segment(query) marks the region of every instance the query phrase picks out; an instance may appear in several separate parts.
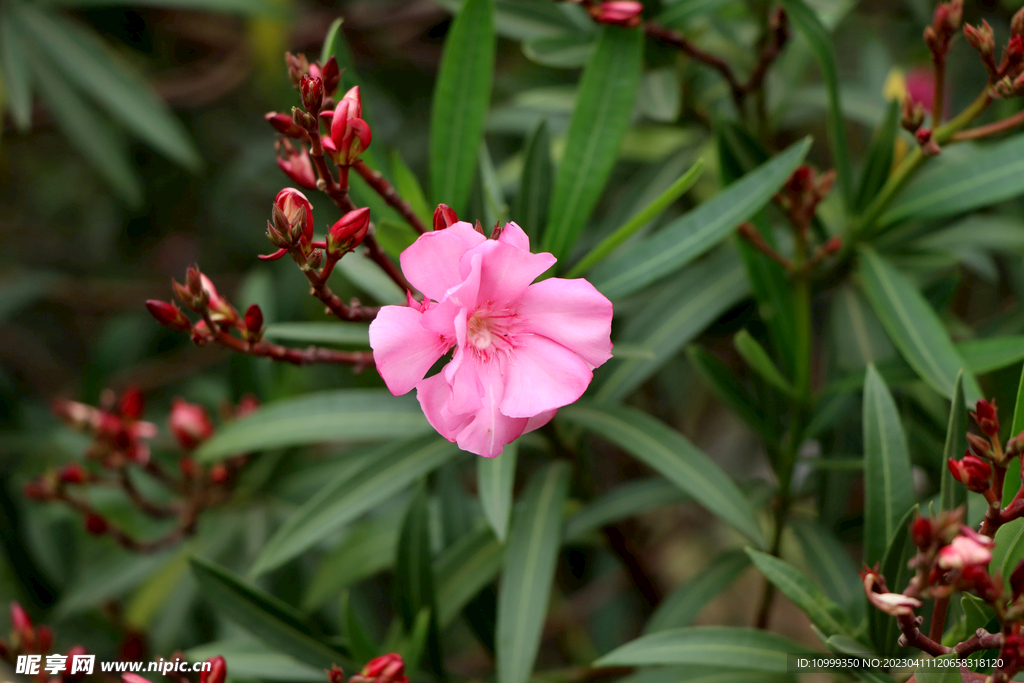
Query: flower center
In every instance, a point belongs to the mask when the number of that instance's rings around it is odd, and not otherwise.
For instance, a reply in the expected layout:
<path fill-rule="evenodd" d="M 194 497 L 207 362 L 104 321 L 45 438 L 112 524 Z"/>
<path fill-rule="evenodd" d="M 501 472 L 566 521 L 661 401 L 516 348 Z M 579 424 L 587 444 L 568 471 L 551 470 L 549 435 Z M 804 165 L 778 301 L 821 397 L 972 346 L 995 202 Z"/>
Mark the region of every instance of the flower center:
<path fill-rule="evenodd" d="M 467 321 L 467 342 L 479 352 L 488 356 L 496 350 L 507 350 L 512 347 L 511 338 L 511 324 L 514 316 L 506 312 L 494 312 L 479 308 Z"/>

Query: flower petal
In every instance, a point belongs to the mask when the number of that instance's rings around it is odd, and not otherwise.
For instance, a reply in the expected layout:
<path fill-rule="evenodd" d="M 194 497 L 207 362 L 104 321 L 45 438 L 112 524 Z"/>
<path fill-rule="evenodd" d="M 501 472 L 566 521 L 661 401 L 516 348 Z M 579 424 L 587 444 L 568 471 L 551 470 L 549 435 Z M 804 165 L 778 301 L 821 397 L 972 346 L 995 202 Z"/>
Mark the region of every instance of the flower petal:
<path fill-rule="evenodd" d="M 551 278 L 530 286 L 520 299 L 518 317 L 526 323 L 526 330 L 554 341 L 579 355 L 592 369 L 601 365 L 611 357 L 612 344 L 610 338 L 612 315 L 612 303 L 584 279 L 571 279 Z"/>
<path fill-rule="evenodd" d="M 498 362 L 480 361 L 473 356 L 473 362 L 477 364 L 477 371 L 482 387 L 482 405 L 475 413 L 471 422 L 458 433 L 456 440 L 461 449 L 489 458 L 499 455 L 507 444 L 512 442 L 522 434 L 528 421 L 524 418 L 512 418 L 502 413 L 499 408 L 504 392 L 501 369 Z"/>
<path fill-rule="evenodd" d="M 529 418 L 523 432 L 524 434 L 540 428 L 547 424 L 557 413 L 557 409 L 553 409 L 538 414 Z"/>
<path fill-rule="evenodd" d="M 549 410 L 567 405 L 577 400 L 584 392 L 592 379 L 592 372 L 581 357 L 559 344 L 543 336 L 531 335 L 517 336 L 514 350 L 509 359 L 505 375 L 505 392 L 500 411 L 511 417 L 532 417 Z"/>
<path fill-rule="evenodd" d="M 480 284 L 476 300 L 480 305 L 493 304 L 505 304 L 517 300 L 536 278 L 551 267 L 557 260 L 549 253 L 535 254 L 499 241 L 490 240 L 470 251 L 463 257 L 461 265 L 463 274 L 468 276 L 474 259 L 479 255 L 482 257 Z"/>
<path fill-rule="evenodd" d="M 526 251 L 530 251 L 530 245 L 529 238 L 519 225 L 510 221 L 505 224 L 498 238 L 498 241 Z"/>
<path fill-rule="evenodd" d="M 444 378 L 443 372 L 422 380 L 416 385 L 417 393 L 417 398 L 426 417 L 431 426 L 442 436 L 451 442 L 455 442 L 455 432 L 448 426 L 448 422 L 442 414 L 442 409 L 450 397 L 451 393 L 451 388 Z"/>
<path fill-rule="evenodd" d="M 430 368 L 451 346 L 453 341 L 422 326 L 423 313 L 405 306 L 384 306 L 369 327 L 370 344 L 374 352 L 374 360 L 378 371 L 393 395 L 405 394 L 416 386 Z"/>
<path fill-rule="evenodd" d="M 431 232 L 419 236 L 415 242 L 401 253 L 400 260 L 402 270 L 409 282 L 428 297 L 440 302 L 448 290 L 462 282 L 464 278 L 460 274 L 459 263 L 466 252 L 484 242 L 484 236 L 476 232 L 470 224 L 465 222 L 458 222 L 444 230 Z"/>

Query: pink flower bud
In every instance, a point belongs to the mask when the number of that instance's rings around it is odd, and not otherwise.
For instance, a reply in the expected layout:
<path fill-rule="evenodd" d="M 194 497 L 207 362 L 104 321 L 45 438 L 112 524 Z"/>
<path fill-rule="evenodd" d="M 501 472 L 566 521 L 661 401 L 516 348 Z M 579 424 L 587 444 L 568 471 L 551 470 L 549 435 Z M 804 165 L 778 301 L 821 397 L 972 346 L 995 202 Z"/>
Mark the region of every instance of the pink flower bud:
<path fill-rule="evenodd" d="M 79 402 L 58 398 L 51 403 L 51 409 L 54 414 L 70 426 L 78 430 L 94 429 L 98 426 L 101 419 L 99 410 L 94 407 Z"/>
<path fill-rule="evenodd" d="M 931 521 L 929 518 L 918 516 L 911 525 L 911 537 L 916 547 L 923 549 L 928 548 L 932 543 L 934 536 Z"/>
<path fill-rule="evenodd" d="M 333 55 L 321 69 L 321 74 L 325 97 L 333 97 L 339 84 L 341 75 L 341 71 L 336 59 Z"/>
<path fill-rule="evenodd" d="M 966 567 L 977 565 L 987 565 L 991 560 L 991 549 L 994 545 L 992 539 L 981 536 L 968 527 L 964 526 L 960 529 L 962 534 L 953 539 L 952 543 L 940 549 L 938 556 L 938 566 L 944 569 L 962 569 Z"/>
<path fill-rule="evenodd" d="M 144 396 L 138 387 L 129 387 L 122 395 L 119 404 L 118 410 L 121 416 L 127 419 L 133 420 L 137 420 L 142 417 L 145 406 Z"/>
<path fill-rule="evenodd" d="M 308 137 L 306 130 L 296 124 L 292 116 L 284 113 L 270 112 L 265 115 L 265 119 L 273 126 L 276 131 L 287 138 L 300 139 L 307 139 Z"/>
<path fill-rule="evenodd" d="M 948 466 L 954 477 L 970 490 L 976 492 L 984 492 L 990 487 L 991 473 L 991 466 L 982 459 L 968 453 L 959 462 L 951 457 L 948 461 Z"/>
<path fill-rule="evenodd" d="M 324 92 L 324 87 L 323 80 L 318 76 L 312 76 L 306 75 L 301 78 L 299 89 L 301 100 L 305 109 L 310 115 L 315 117 L 318 114 L 322 104 Z"/>
<path fill-rule="evenodd" d="M 601 3 L 591 11 L 593 18 L 600 23 L 629 27 L 637 27 L 640 23 L 640 15 L 643 9 L 642 3 L 633 1 L 610 1 Z"/>
<path fill-rule="evenodd" d="M 226 678 L 227 670 L 226 662 L 223 657 L 218 655 L 205 661 L 211 664 L 211 669 L 208 671 L 204 669 L 200 674 L 200 683 L 224 683 Z"/>
<path fill-rule="evenodd" d="M 458 222 L 458 218 L 455 211 L 445 204 L 439 204 L 435 210 L 433 217 L 433 229 L 436 231 L 444 229 Z"/>
<path fill-rule="evenodd" d="M 205 274 L 201 274 L 200 279 L 201 285 L 204 292 L 204 297 L 208 299 L 208 307 L 211 314 L 211 318 L 216 321 L 224 321 L 233 323 L 238 321 L 239 317 L 238 313 L 230 303 L 220 295 L 213 283 Z"/>
<path fill-rule="evenodd" d="M 969 24 L 964 24 L 963 29 L 967 43 L 984 57 L 991 57 L 994 52 L 995 45 L 993 28 L 984 19 L 980 27 L 975 27 Z"/>
<path fill-rule="evenodd" d="M 990 402 L 983 399 L 979 399 L 976 405 L 976 410 L 970 414 L 981 430 L 986 436 L 993 437 L 998 437 L 1000 427 L 998 418 L 998 414 L 994 399 Z"/>
<path fill-rule="evenodd" d="M 370 210 L 367 206 L 347 213 L 332 226 L 327 237 L 327 252 L 333 256 L 339 256 L 353 249 L 361 243 L 368 231 Z"/>
<path fill-rule="evenodd" d="M 156 300 L 146 300 L 146 306 L 150 313 L 160 324 L 178 332 L 189 331 L 191 328 L 191 323 L 178 307 L 172 303 Z"/>
<path fill-rule="evenodd" d="M 370 660 L 360 673 L 350 679 L 349 683 L 408 683 L 409 679 L 404 673 L 404 661 L 398 653 L 391 653 Z"/>
<path fill-rule="evenodd" d="M 131 673 L 124 673 L 121 675 L 123 683 L 152 683 L 149 680 L 137 674 Z"/>
<path fill-rule="evenodd" d="M 281 212 L 288 228 L 286 234 L 290 236 L 298 234 L 303 242 L 307 243 L 313 239 L 313 227 L 312 205 L 302 193 L 293 188 L 285 188 L 279 192 L 275 199 L 275 205 Z"/>
<path fill-rule="evenodd" d="M 372 142 L 372 133 L 368 124 L 360 118 L 350 118 L 347 122 L 343 135 L 337 143 L 338 163 L 342 165 L 352 165 Z"/>
<path fill-rule="evenodd" d="M 172 404 L 172 408 L 168 420 L 168 426 L 184 450 L 191 450 L 210 437 L 214 433 L 214 428 L 207 411 L 203 406 L 189 403 L 180 398 L 175 398 Z"/>
<path fill-rule="evenodd" d="M 277 146 L 278 155 L 276 160 L 279 167 L 292 181 L 306 189 L 316 189 L 316 176 L 312 159 L 308 151 L 304 148 L 297 149 L 285 140 Z"/>
<path fill-rule="evenodd" d="M 234 419 L 240 419 L 252 413 L 259 407 L 260 403 L 258 398 L 251 394 L 245 394 L 240 400 L 238 405 L 235 410 L 233 415 Z"/>
<path fill-rule="evenodd" d="M 10 606 L 11 622 L 13 630 L 23 639 L 25 639 L 25 634 L 31 634 L 33 631 L 33 624 L 30 617 L 21 605 L 17 602 L 12 602 Z"/>
<path fill-rule="evenodd" d="M 75 645 L 67 651 L 67 663 L 62 676 L 62 683 L 79 683 L 86 675 L 84 671 L 79 671 L 74 674 L 70 673 L 71 669 L 71 664 L 75 657 L 86 655 L 87 651 L 82 645 Z"/>
<path fill-rule="evenodd" d="M 101 515 L 94 513 L 89 513 L 85 519 L 85 527 L 88 533 L 97 536 L 105 534 L 109 530 L 109 525 L 106 519 Z"/>
<path fill-rule="evenodd" d="M 50 652 L 52 647 L 54 638 L 52 629 L 48 626 L 42 625 L 37 628 L 35 633 L 36 647 L 39 652 L 44 654 Z"/>
<path fill-rule="evenodd" d="M 264 321 L 262 312 L 260 308 L 257 304 L 252 304 L 247 310 L 244 317 L 244 324 L 248 337 L 253 339 L 258 338 L 262 330 Z"/>

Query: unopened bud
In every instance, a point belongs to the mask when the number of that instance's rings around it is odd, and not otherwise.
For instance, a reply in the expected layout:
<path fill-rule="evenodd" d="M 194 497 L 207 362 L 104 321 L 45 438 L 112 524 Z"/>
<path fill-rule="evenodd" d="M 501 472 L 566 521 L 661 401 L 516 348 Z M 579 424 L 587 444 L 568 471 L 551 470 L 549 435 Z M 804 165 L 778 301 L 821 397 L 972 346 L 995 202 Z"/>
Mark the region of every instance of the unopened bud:
<path fill-rule="evenodd" d="M 368 124 L 360 118 L 350 118 L 346 123 L 345 131 L 338 145 L 339 165 L 352 165 L 369 146 L 372 140 L 372 133 Z"/>
<path fill-rule="evenodd" d="M 119 402 L 118 411 L 122 417 L 132 420 L 137 420 L 142 417 L 145 406 L 144 396 L 138 387 L 129 387 L 122 395 Z"/>
<path fill-rule="evenodd" d="M 191 450 L 210 437 L 215 430 L 205 407 L 187 402 L 181 398 L 176 398 L 172 403 L 172 407 L 168 420 L 168 425 L 181 447 L 187 450 Z"/>
<path fill-rule="evenodd" d="M 33 630 L 33 624 L 30 617 L 21 605 L 17 602 L 12 602 L 10 606 L 11 622 L 12 628 L 19 636 L 24 637 L 24 634 L 31 634 Z"/>
<path fill-rule="evenodd" d="M 976 404 L 976 410 L 970 414 L 984 434 L 989 437 L 998 437 L 1000 427 L 998 417 L 998 413 L 994 398 L 991 402 L 984 399 L 979 399 Z"/>
<path fill-rule="evenodd" d="M 949 457 L 948 467 L 955 478 L 971 491 L 978 492 L 984 492 L 990 487 L 991 467 L 987 462 L 975 456 L 969 454 L 959 461 Z"/>
<path fill-rule="evenodd" d="M 458 218 L 455 211 L 445 204 L 439 204 L 435 210 L 433 217 L 433 229 L 436 231 L 444 229 L 458 222 Z"/>
<path fill-rule="evenodd" d="M 314 117 L 297 107 L 293 107 L 292 112 L 292 118 L 295 125 L 301 128 L 304 132 L 306 131 L 313 130 L 316 126 L 316 120 Z"/>
<path fill-rule="evenodd" d="M 983 58 L 992 58 L 995 46 L 994 33 L 990 25 L 983 19 L 981 26 L 975 27 L 969 24 L 964 24 L 963 29 L 965 37 L 969 45 L 981 54 Z"/>
<path fill-rule="evenodd" d="M 305 243 L 311 241 L 313 236 L 313 225 L 312 206 L 306 197 L 300 192 L 293 188 L 285 188 L 279 192 L 275 199 L 273 215 L 275 226 L 279 232 L 289 237 L 292 244 L 299 242 Z"/>
<path fill-rule="evenodd" d="M 966 436 L 969 445 L 973 454 L 983 458 L 988 458 L 991 454 L 991 442 L 987 439 L 976 434 L 968 432 Z"/>
<path fill-rule="evenodd" d="M 308 189 L 315 189 L 317 180 L 313 162 L 308 150 L 303 147 L 297 150 L 288 140 L 279 140 L 276 146 L 277 156 L 276 160 L 279 167 L 288 177 L 299 185 Z"/>
<path fill-rule="evenodd" d="M 643 9 L 642 3 L 634 1 L 616 1 L 603 2 L 591 9 L 591 15 L 597 21 L 605 24 L 629 27 L 635 27 L 639 25 L 641 20 L 640 16 Z"/>
<path fill-rule="evenodd" d="M 345 683 L 344 671 L 336 665 L 332 665 L 331 669 L 326 671 L 329 683 Z"/>
<path fill-rule="evenodd" d="M 201 273 L 196 264 L 188 268 L 186 275 L 186 285 L 193 298 L 201 296 L 203 292 L 203 287 Z"/>
<path fill-rule="evenodd" d="M 826 255 L 833 255 L 839 252 L 842 248 L 842 239 L 839 235 L 835 235 L 825 242 L 822 248 Z"/>
<path fill-rule="evenodd" d="M 227 672 L 226 660 L 221 656 L 217 656 L 206 660 L 211 666 L 210 670 L 203 669 L 200 674 L 200 683 L 224 683 Z"/>
<path fill-rule="evenodd" d="M 150 313 L 160 324 L 178 332 L 187 331 L 191 329 L 191 323 L 178 307 L 172 303 L 156 300 L 147 300 L 145 305 Z"/>
<path fill-rule="evenodd" d="M 323 85 L 324 97 L 329 98 L 334 96 L 340 81 L 341 71 L 336 59 L 333 55 L 323 66 L 321 70 L 321 74 Z"/>
<path fill-rule="evenodd" d="M 1021 454 L 1024 449 L 1024 430 L 1022 432 L 1013 437 L 1007 442 L 1006 451 L 1007 456 L 1011 458 Z"/>
<path fill-rule="evenodd" d="M 210 482 L 217 484 L 222 484 L 227 482 L 230 478 L 230 474 L 226 466 L 222 463 L 218 463 L 211 468 L 210 473 Z"/>
<path fill-rule="evenodd" d="M 300 96 L 304 107 L 309 114 L 313 117 L 317 116 L 322 104 L 324 92 L 324 87 L 323 80 L 319 77 L 304 76 L 300 82 Z"/>
<path fill-rule="evenodd" d="M 328 233 L 327 240 L 327 251 L 333 257 L 337 257 L 357 247 L 366 236 L 369 226 L 370 209 L 366 206 L 347 213 L 332 226 Z"/>
<path fill-rule="evenodd" d="M 285 58 L 289 79 L 294 87 L 299 87 L 303 76 L 309 72 L 309 64 L 307 58 L 303 54 L 295 55 L 286 51 Z"/>
<path fill-rule="evenodd" d="M 89 513 L 85 519 L 85 527 L 88 533 L 97 536 L 103 535 L 108 531 L 109 527 L 107 520 L 99 514 L 93 513 Z"/>
<path fill-rule="evenodd" d="M 309 267 L 314 270 L 319 269 L 323 262 L 324 257 L 323 252 L 321 249 L 316 249 L 311 251 L 306 258 L 306 262 Z"/>
<path fill-rule="evenodd" d="M 408 683 L 409 679 L 404 672 L 404 661 L 400 654 L 390 653 L 370 660 L 359 674 L 350 678 L 349 683 Z"/>
<path fill-rule="evenodd" d="M 914 543 L 918 548 L 925 549 L 931 546 L 934 536 L 931 521 L 929 518 L 918 516 L 911 525 L 911 536 Z"/>
<path fill-rule="evenodd" d="M 252 304 L 247 310 L 244 317 L 244 321 L 247 337 L 251 340 L 257 340 L 261 335 L 264 320 L 262 312 L 260 308 L 257 304 Z"/>
<path fill-rule="evenodd" d="M 59 469 L 57 476 L 59 482 L 66 484 L 81 484 L 86 482 L 89 478 L 87 471 L 78 463 L 70 463 Z"/>
<path fill-rule="evenodd" d="M 72 669 L 71 664 L 77 658 L 87 654 L 87 650 L 82 645 L 76 645 L 69 649 L 66 656 L 67 665 L 64 672 L 61 677 L 62 683 L 79 683 L 86 675 L 86 671 L 79 671 L 73 674 L 71 672 Z"/>
<path fill-rule="evenodd" d="M 916 101 L 910 96 L 905 96 L 902 102 L 901 119 L 901 126 L 906 130 L 912 133 L 916 134 L 923 123 L 925 115 L 924 108 L 922 104 Z"/>
<path fill-rule="evenodd" d="M 306 139 L 308 136 L 306 130 L 295 122 L 294 117 L 284 113 L 270 112 L 265 115 L 265 119 L 272 125 L 277 132 L 286 137 L 296 139 Z"/>
<path fill-rule="evenodd" d="M 201 469 L 194 459 L 187 455 L 183 455 L 179 460 L 179 469 L 183 477 L 188 480 L 196 479 L 201 474 Z"/>
<path fill-rule="evenodd" d="M 52 647 L 54 638 L 52 629 L 48 626 L 42 625 L 37 628 L 35 633 L 36 639 L 36 647 L 40 653 L 48 653 Z"/>
<path fill-rule="evenodd" d="M 1024 8 L 1022 8 L 1013 15 L 1011 22 L 1011 35 L 1014 36 L 1024 35 Z"/>

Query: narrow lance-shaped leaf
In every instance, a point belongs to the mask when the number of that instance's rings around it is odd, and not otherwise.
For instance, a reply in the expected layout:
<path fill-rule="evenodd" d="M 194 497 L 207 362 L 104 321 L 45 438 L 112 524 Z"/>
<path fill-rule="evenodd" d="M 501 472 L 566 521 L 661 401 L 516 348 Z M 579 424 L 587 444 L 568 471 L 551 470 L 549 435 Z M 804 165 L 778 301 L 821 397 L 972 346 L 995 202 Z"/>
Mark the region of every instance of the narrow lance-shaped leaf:
<path fill-rule="evenodd" d="M 715 395 L 760 434 L 766 438 L 773 438 L 760 406 L 752 395 L 718 359 L 695 343 L 687 348 L 687 356 L 691 364 Z"/>
<path fill-rule="evenodd" d="M 565 463 L 557 462 L 538 472 L 529 483 L 514 517 L 505 554 L 505 570 L 499 591 L 496 639 L 497 677 L 498 683 L 527 683 L 540 645 L 544 620 L 548 605 L 562 529 L 562 508 L 568 492 L 570 467 Z"/>
<path fill-rule="evenodd" d="M 437 578 L 436 600 L 438 607 L 438 620 L 442 628 L 448 625 L 499 573 L 502 566 L 504 547 L 495 537 L 489 526 L 482 525 L 444 550 L 435 560 L 434 573 Z"/>
<path fill-rule="evenodd" d="M 856 623 L 863 614 L 864 597 L 857 568 L 851 558 L 847 549 L 831 532 L 818 522 L 805 519 L 796 519 L 789 524 L 799 544 L 805 561 L 812 575 L 825 594 L 845 608 Z M 855 462 L 859 465 L 862 461 L 858 458 Z"/>
<path fill-rule="evenodd" d="M 556 176 L 551 199 L 548 222 L 543 235 L 542 250 L 550 252 L 561 261 L 570 253 L 605 186 L 627 130 L 642 71 L 643 37 L 638 29 L 627 29 L 604 25 L 595 50 L 584 71 L 567 135 L 565 150 Z"/>
<path fill-rule="evenodd" d="M 941 471 L 940 498 L 941 510 L 948 511 L 966 503 L 966 489 L 960 482 L 955 481 L 947 463 L 950 458 L 959 459 L 964 453 L 966 449 L 967 415 L 965 404 L 963 384 L 963 372 L 961 371 L 957 376 L 952 399 L 942 460 L 939 466 Z"/>
<path fill-rule="evenodd" d="M 888 106 L 885 116 L 874 135 L 857 191 L 853 208 L 858 211 L 864 209 L 875 197 L 884 184 L 892 168 L 896 137 L 899 128 L 900 102 L 894 99 Z"/>
<path fill-rule="evenodd" d="M 996 542 L 991 565 L 993 571 L 999 570 L 1007 581 L 1017 563 L 1024 558 L 1024 519 L 1017 519 L 1003 525 L 997 530 L 995 538 Z M 1022 372 L 1010 429 L 1010 435 L 1016 435 L 1024 430 L 1024 370 Z M 1009 467 L 1006 472 L 1003 491 L 1003 506 L 1009 505 L 1021 487 L 1021 475 L 1018 467 Z"/>
<path fill-rule="evenodd" d="M 832 39 L 814 11 L 802 0 L 782 0 L 782 4 L 794 26 L 806 39 L 820 66 L 829 101 L 828 114 L 828 131 L 834 166 L 837 172 L 838 183 L 847 205 L 851 203 L 853 196 L 852 170 L 840 96 L 839 81 L 832 44 Z"/>
<path fill-rule="evenodd" d="M 430 138 L 430 161 L 431 191 L 435 203 L 445 203 L 461 215 L 465 211 L 471 190 L 491 92 L 496 38 L 495 34 L 493 0 L 466 0 L 451 25 L 445 44 L 433 97 Z"/>
<path fill-rule="evenodd" d="M 251 571 L 257 574 L 276 568 L 327 537 L 348 522 L 393 496 L 418 478 L 442 465 L 459 452 L 455 446 L 437 437 L 432 436 L 408 441 L 397 441 L 382 447 L 378 457 L 368 459 L 364 467 L 351 476 L 329 483 L 297 510 L 292 515 L 265 544 Z"/>
<path fill-rule="evenodd" d="M 608 492 L 591 501 L 567 521 L 565 535 L 567 541 L 577 541 L 609 524 L 614 523 L 648 510 L 686 501 L 689 497 L 672 483 L 661 477 L 654 477 L 645 479 L 632 480 L 617 486 Z"/>
<path fill-rule="evenodd" d="M 731 185 L 714 197 L 666 226 L 650 237 L 636 242 L 608 258 L 592 271 L 591 280 L 601 292 L 614 300 L 631 294 L 682 267 L 710 249 L 763 207 L 786 181 L 802 161 L 810 145 L 810 140 L 806 139 L 792 145 L 786 150 Z"/>
<path fill-rule="evenodd" d="M 4 95 L 13 120 L 19 131 L 26 131 L 31 127 L 32 99 L 29 59 L 25 49 L 22 44 L 20 35 L 10 17 L 9 5 L 5 5 L 0 11 L 0 69 L 2 69 Z"/>
<path fill-rule="evenodd" d="M 512 504 L 512 499 L 518 449 L 518 442 L 513 442 L 506 447 L 502 454 L 494 458 L 477 458 L 477 469 L 478 490 L 481 506 L 495 534 L 500 541 L 505 541 Z"/>
<path fill-rule="evenodd" d="M 299 661 L 323 668 L 329 668 L 336 663 L 347 668 L 351 667 L 344 655 L 319 640 L 312 630 L 306 625 L 298 612 L 275 597 L 245 582 L 224 568 L 200 558 L 192 558 L 192 569 L 204 594 L 217 609 L 225 614 L 234 622 L 260 639 L 269 647 L 290 655 Z"/>
<path fill-rule="evenodd" d="M 787 673 L 787 655 L 812 652 L 807 648 L 771 632 L 749 628 L 727 627 L 691 627 L 665 630 L 643 636 L 616 649 L 594 662 L 594 666 L 649 666 L 681 664 L 715 666 L 726 669 Z"/>
<path fill-rule="evenodd" d="M 812 623 L 827 636 L 838 634 L 853 635 L 853 628 L 849 618 L 839 606 L 826 597 L 814 583 L 790 564 L 781 559 L 757 550 L 747 549 L 748 554 L 761 573 L 809 617 Z"/>
<path fill-rule="evenodd" d="M 759 546 L 763 546 L 763 537 L 750 505 L 737 486 L 718 466 L 680 434 L 642 411 L 626 406 L 605 407 L 580 403 L 561 409 L 557 418 L 579 424 L 608 439 L 659 472 L 704 506 L 707 510 L 735 528 Z"/>
<path fill-rule="evenodd" d="M 1024 369 L 1020 378 L 1010 433 L 1014 437 L 1024 431 Z M 1019 490 L 1021 485 L 1021 474 L 1019 468 L 1011 467 L 1007 469 L 1003 491 L 1003 505 L 1008 505 Z"/>
<path fill-rule="evenodd" d="M 430 542 L 426 488 L 420 485 L 409 504 L 400 535 L 395 570 L 396 602 L 406 633 L 413 632 L 417 617 L 424 609 L 429 613 L 426 640 L 426 661 L 430 670 L 441 677 L 445 677 L 440 640 L 436 617 L 435 587 Z"/>
<path fill-rule="evenodd" d="M 905 437 L 896 405 L 884 381 L 873 365 L 869 365 L 865 377 L 863 407 L 865 476 L 864 533 L 865 563 L 870 566 L 881 559 L 890 541 L 895 535 L 899 521 L 914 504 L 914 491 L 910 460 Z"/>
<path fill-rule="evenodd" d="M 790 396 L 796 396 L 796 390 L 791 383 L 782 375 L 765 350 L 747 330 L 741 330 L 733 339 L 734 347 L 747 364 L 772 386 Z"/>
<path fill-rule="evenodd" d="M 664 630 L 689 626 L 698 615 L 701 609 L 737 579 L 750 566 L 750 560 L 747 554 L 739 549 L 723 553 L 714 558 L 692 578 L 668 595 L 658 606 L 644 626 L 644 633 L 651 633 Z"/>
<path fill-rule="evenodd" d="M 554 173 L 551 157 L 551 145 L 547 121 L 543 119 L 537 126 L 526 141 L 524 164 L 521 175 L 519 189 L 514 206 L 513 220 L 526 232 L 532 242 L 537 242 L 548 215 L 552 180 Z"/>
<path fill-rule="evenodd" d="M 957 375 L 964 365 L 938 316 L 915 286 L 891 264 L 867 247 L 859 250 L 859 272 L 867 297 L 891 339 L 905 359 L 923 380 L 942 395 L 952 397 Z M 972 403 L 981 397 L 981 391 L 972 374 L 965 371 L 963 381 L 966 399 Z"/>

